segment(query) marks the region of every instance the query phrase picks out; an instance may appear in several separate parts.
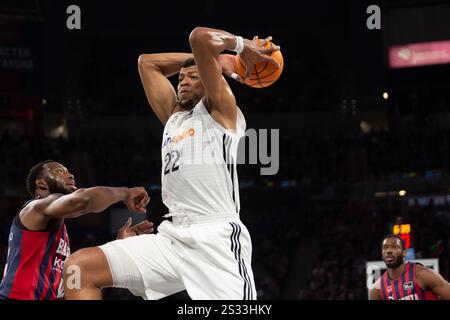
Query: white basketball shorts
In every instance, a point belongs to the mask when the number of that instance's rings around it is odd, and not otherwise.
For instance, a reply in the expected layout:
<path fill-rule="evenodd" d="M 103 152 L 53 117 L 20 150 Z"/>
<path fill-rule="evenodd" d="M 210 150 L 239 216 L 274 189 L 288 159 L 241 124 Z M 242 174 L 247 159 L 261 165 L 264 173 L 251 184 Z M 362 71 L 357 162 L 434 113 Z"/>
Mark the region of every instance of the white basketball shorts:
<path fill-rule="evenodd" d="M 113 241 L 99 247 L 107 257 L 113 280 L 113 287 L 127 288 L 134 294 L 145 299 L 160 299 L 186 289 L 191 299 L 218 300 L 256 300 L 256 292 L 251 264 L 252 245 L 250 236 L 247 229 L 237 216 L 222 216 L 209 217 L 204 220 L 186 223 L 173 223 L 169 221 L 164 221 L 160 224 L 157 234 L 141 235 Z"/>

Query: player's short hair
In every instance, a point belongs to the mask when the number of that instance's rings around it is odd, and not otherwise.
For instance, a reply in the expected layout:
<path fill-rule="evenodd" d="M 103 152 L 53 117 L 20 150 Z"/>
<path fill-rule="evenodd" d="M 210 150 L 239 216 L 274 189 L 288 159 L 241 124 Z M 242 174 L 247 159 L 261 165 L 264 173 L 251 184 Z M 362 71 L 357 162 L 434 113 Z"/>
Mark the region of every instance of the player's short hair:
<path fill-rule="evenodd" d="M 395 238 L 399 240 L 400 240 L 402 248 L 402 250 L 405 250 L 405 244 L 403 240 L 400 236 L 394 234 L 390 234 L 386 236 L 385 236 L 382 241 L 383 243 L 384 241 L 385 240 L 389 238 Z"/>
<path fill-rule="evenodd" d="M 42 173 L 44 165 L 51 162 L 56 162 L 54 161 L 49 159 L 44 161 L 37 164 L 31 168 L 28 174 L 26 181 L 26 188 L 28 193 L 33 197 L 35 196 L 36 186 L 36 182 L 35 184 L 36 179 L 42 178 Z"/>
<path fill-rule="evenodd" d="M 187 59 L 186 59 L 182 65 L 182 68 L 186 68 L 191 66 L 196 65 L 195 59 L 193 58 L 189 58 Z"/>

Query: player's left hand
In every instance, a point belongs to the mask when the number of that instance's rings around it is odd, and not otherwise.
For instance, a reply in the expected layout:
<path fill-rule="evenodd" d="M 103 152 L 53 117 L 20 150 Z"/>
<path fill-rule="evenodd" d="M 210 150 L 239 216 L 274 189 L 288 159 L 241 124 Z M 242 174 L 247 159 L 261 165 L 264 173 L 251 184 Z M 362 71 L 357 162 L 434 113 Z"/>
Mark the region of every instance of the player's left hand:
<path fill-rule="evenodd" d="M 245 79 L 248 79 L 255 64 L 259 62 L 268 62 L 273 64 L 277 67 L 280 67 L 279 63 L 275 59 L 269 56 L 274 51 L 280 50 L 280 47 L 273 45 L 271 36 L 264 39 L 259 39 L 256 35 L 252 40 L 244 39 L 244 47 L 243 51 L 239 54 L 246 67 Z M 267 48 L 265 47 L 267 43 L 271 43 L 271 46 Z"/>
<path fill-rule="evenodd" d="M 241 83 L 243 83 L 243 79 L 237 74 L 235 68 L 236 64 L 235 59 L 236 59 L 235 55 L 229 54 L 223 54 L 219 55 L 219 61 L 222 68 L 222 73 L 231 78 Z"/>
<path fill-rule="evenodd" d="M 153 222 L 151 222 L 147 220 L 145 220 L 133 226 L 131 226 L 132 220 L 131 216 L 127 221 L 119 230 L 117 235 L 117 239 L 122 239 L 143 234 L 149 234 L 153 232 L 154 231 Z"/>

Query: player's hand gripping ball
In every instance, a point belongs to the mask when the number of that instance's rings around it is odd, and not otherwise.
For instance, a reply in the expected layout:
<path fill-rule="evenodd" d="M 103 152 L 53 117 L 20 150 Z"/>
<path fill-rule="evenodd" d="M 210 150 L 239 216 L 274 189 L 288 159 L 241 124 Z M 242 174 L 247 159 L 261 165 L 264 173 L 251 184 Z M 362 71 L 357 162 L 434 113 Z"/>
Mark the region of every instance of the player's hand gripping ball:
<path fill-rule="evenodd" d="M 243 79 L 245 84 L 255 88 L 263 88 L 272 85 L 281 75 L 284 66 L 284 62 L 282 54 L 278 47 L 270 41 L 272 40 L 271 36 L 264 40 L 258 39 L 256 36 L 253 40 L 260 49 L 263 56 L 269 58 L 267 59 L 262 58 L 263 61 L 256 62 L 248 73 L 248 77 L 246 78 L 247 69 L 246 68 L 245 58 L 243 56 L 245 53 L 245 48 L 242 53 L 235 56 L 235 69 L 237 74 Z M 279 66 L 274 63 L 275 61 Z"/>

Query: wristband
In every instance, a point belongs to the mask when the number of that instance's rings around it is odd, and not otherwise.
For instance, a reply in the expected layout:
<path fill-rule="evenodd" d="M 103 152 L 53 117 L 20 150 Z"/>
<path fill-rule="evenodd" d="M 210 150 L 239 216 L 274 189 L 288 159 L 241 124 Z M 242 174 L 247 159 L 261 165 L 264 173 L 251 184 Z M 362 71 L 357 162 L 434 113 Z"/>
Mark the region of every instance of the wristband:
<path fill-rule="evenodd" d="M 236 36 L 236 47 L 231 51 L 237 52 L 235 53 L 239 54 L 243 51 L 244 47 L 244 41 L 242 37 L 240 36 Z"/>

